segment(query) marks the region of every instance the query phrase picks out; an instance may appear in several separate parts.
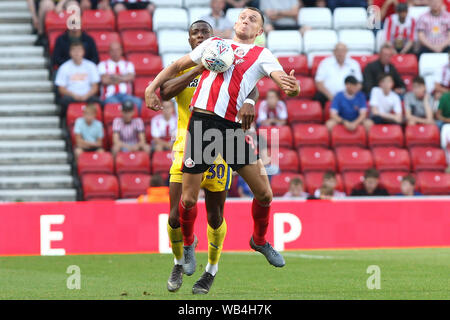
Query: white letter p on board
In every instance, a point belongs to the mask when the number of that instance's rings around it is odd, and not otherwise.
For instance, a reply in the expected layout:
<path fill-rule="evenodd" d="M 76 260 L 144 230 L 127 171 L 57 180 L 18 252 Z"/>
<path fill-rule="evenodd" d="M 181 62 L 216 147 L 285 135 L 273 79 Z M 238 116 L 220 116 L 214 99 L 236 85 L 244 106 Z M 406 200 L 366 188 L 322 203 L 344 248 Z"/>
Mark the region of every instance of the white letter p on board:
<path fill-rule="evenodd" d="M 285 243 L 291 242 L 299 238 L 302 228 L 301 222 L 299 218 L 295 215 L 290 213 L 275 213 L 274 216 L 274 248 L 279 251 L 283 251 L 285 247 Z M 290 229 L 288 232 L 284 233 L 284 225 L 289 223 Z"/>
<path fill-rule="evenodd" d="M 57 248 L 51 248 L 51 241 L 59 241 L 63 239 L 63 233 L 59 231 L 51 231 L 51 224 L 63 224 L 65 217 L 64 215 L 40 215 L 40 240 L 41 256 L 60 256 L 65 255 L 65 249 L 61 248 L 55 249 Z"/>

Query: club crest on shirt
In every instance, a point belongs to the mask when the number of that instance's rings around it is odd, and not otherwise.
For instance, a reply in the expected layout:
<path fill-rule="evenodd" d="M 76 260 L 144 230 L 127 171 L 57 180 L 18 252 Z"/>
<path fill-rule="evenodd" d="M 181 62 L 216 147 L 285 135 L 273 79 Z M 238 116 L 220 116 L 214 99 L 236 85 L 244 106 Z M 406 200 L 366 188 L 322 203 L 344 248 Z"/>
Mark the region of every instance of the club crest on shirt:
<path fill-rule="evenodd" d="M 239 58 L 241 58 L 245 56 L 245 52 L 241 47 L 237 47 L 234 51 L 234 55 Z"/>
<path fill-rule="evenodd" d="M 187 168 L 191 168 L 195 166 L 195 162 L 189 157 L 189 158 L 185 160 L 184 164 Z"/>

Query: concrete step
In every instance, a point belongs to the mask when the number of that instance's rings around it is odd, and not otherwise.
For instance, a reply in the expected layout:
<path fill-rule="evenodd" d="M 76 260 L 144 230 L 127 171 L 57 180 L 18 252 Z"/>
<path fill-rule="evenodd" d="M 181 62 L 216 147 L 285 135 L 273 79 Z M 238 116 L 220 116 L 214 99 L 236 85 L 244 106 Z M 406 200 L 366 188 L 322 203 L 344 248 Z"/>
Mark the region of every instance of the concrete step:
<path fill-rule="evenodd" d="M 0 153 L 0 165 L 8 165 L 27 164 L 25 165 L 42 164 L 46 165 L 53 164 L 67 164 L 68 160 L 68 156 L 67 152 L 16 152 L 14 153 Z"/>
<path fill-rule="evenodd" d="M 22 35 L 1 35 L 0 38 L 0 46 L 32 46 L 36 40 L 37 39 L 37 35 L 29 34 L 24 34 Z M 0 24 L 1 22 L 2 13 L 0 11 Z"/>
<path fill-rule="evenodd" d="M 52 82 L 48 80 L 37 80 L 33 81 L 10 81 L 8 82 L 0 81 L 0 92 L 7 93 L 20 92 L 25 92 L 29 93 L 36 92 L 51 92 L 53 88 Z"/>
<path fill-rule="evenodd" d="M 37 56 L 33 56 L 31 57 L 12 57 L 4 58 L 0 59 L 0 69 L 4 70 L 7 69 L 42 69 L 46 68 L 46 60 L 42 55 L 41 57 Z"/>
<path fill-rule="evenodd" d="M 73 177 L 69 175 L 65 176 L 42 176 L 20 177 L 0 177 L 0 189 L 30 189 L 35 188 L 44 189 L 67 188 L 73 187 Z"/>
<path fill-rule="evenodd" d="M 21 140 L 58 140 L 63 138 L 63 134 L 62 129 L 58 128 L 30 129 L 5 129 L 1 128 L 0 131 L 0 141 Z"/>
<path fill-rule="evenodd" d="M 76 201 L 76 189 L 59 189 L 45 189 L 41 190 L 37 189 L 10 190 L 0 190 L 0 200 L 5 201 L 62 201 Z"/>
<path fill-rule="evenodd" d="M 66 146 L 65 140 L 39 140 L 35 141 L 31 140 L 27 140 L 25 141 L 0 141 L 0 152 L 32 152 L 55 151 L 64 151 Z"/>
<path fill-rule="evenodd" d="M 10 12 L 0 11 L 0 23 L 15 23 L 20 24 L 27 23 L 31 23 L 31 15 L 29 11 L 16 11 Z"/>
<path fill-rule="evenodd" d="M 49 71 L 46 69 L 22 69 L 18 70 L 0 70 L 0 81 L 22 81 L 27 80 L 25 81 L 48 80 L 49 78 Z M 1 53 L 2 48 L 0 48 Z"/>
<path fill-rule="evenodd" d="M 21 105 L 33 103 L 34 105 L 43 104 L 54 104 L 54 93 L 24 93 L 20 94 L 16 93 L 0 93 L 0 105 Z"/>
<path fill-rule="evenodd" d="M 44 48 L 41 46 L 8 46 L 4 47 L 0 47 L 0 57 L 4 58 L 15 57 L 32 57 L 36 56 L 38 57 L 42 57 L 44 53 Z M 1 33 L 1 23 L 0 25 L 0 35 Z"/>
<path fill-rule="evenodd" d="M 55 164 L 53 165 L 4 165 L 0 166 L 0 176 L 40 176 L 63 175 L 71 175 L 71 168 L 69 164 Z"/>
<path fill-rule="evenodd" d="M 13 1 L 9 0 L 11 1 L 1 1 L 0 4 L 0 12 L 11 11 L 24 11 L 28 12 L 29 9 L 26 1 Z"/>
<path fill-rule="evenodd" d="M 60 124 L 60 119 L 56 116 L 49 116 L 45 117 L 0 117 L 0 128 L 9 128 L 13 129 L 24 128 L 58 128 Z"/>
<path fill-rule="evenodd" d="M 31 34 L 32 32 L 32 25 L 28 23 L 3 23 L 5 24 L 0 24 L 0 35 L 23 34 Z"/>
<path fill-rule="evenodd" d="M 34 105 L 0 105 L 0 117 L 7 116 L 38 116 L 53 115 L 57 114 L 58 110 L 58 106 L 53 104 L 38 104 Z"/>

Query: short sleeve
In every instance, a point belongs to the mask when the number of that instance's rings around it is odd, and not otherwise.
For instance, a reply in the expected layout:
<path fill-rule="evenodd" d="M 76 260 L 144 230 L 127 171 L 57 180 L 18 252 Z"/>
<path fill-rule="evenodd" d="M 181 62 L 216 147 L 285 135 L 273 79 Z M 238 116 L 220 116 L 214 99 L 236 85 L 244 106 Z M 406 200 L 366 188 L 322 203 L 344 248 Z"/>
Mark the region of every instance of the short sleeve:
<path fill-rule="evenodd" d="M 283 71 L 283 69 L 281 65 L 275 57 L 269 50 L 265 48 L 261 53 L 260 60 L 261 58 L 260 64 L 262 69 L 265 76 L 270 77 L 271 73 L 275 71 Z"/>
<path fill-rule="evenodd" d="M 379 106 L 379 100 L 378 93 L 379 93 L 378 89 L 380 89 L 377 87 L 373 87 L 370 94 L 370 100 L 369 102 L 370 106 L 374 106 L 378 108 Z"/>
<path fill-rule="evenodd" d="M 65 65 L 62 65 L 57 72 L 57 74 L 55 80 L 55 85 L 57 86 L 64 87 L 68 86 L 67 85 L 66 68 Z"/>
<path fill-rule="evenodd" d="M 127 73 L 132 74 L 130 73 L 134 74 L 135 72 L 135 67 L 133 63 L 132 62 L 128 62 L 127 65 Z"/>
<path fill-rule="evenodd" d="M 103 125 L 101 121 L 96 120 L 97 128 L 98 133 L 97 136 L 99 139 L 103 139 L 104 135 Z"/>
<path fill-rule="evenodd" d="M 79 118 L 77 119 L 76 119 L 73 131 L 74 131 L 75 134 L 81 134 L 82 128 L 82 124 L 83 118 Z"/>
<path fill-rule="evenodd" d="M 106 74 L 106 63 L 107 62 L 104 61 L 100 62 L 97 68 L 98 70 L 99 75 L 101 76 L 105 74 Z"/>
<path fill-rule="evenodd" d="M 140 118 L 136 118 L 135 120 L 136 124 L 136 128 L 138 132 L 144 132 L 145 130 L 145 128 L 143 120 Z"/>
<path fill-rule="evenodd" d="M 193 50 L 189 53 L 189 56 L 194 63 L 199 64 L 201 63 L 201 59 L 204 51 L 206 47 L 210 44 L 213 38 L 209 38 L 203 42 Z"/>
<path fill-rule="evenodd" d="M 99 83 L 100 81 L 100 77 L 99 73 L 97 69 L 97 66 L 93 63 L 88 64 L 91 66 L 89 67 L 90 71 L 89 73 L 90 79 L 90 83 Z"/>
<path fill-rule="evenodd" d="M 265 100 L 261 102 L 258 112 L 258 116 L 257 123 L 261 123 L 263 121 L 267 119 L 267 103 Z"/>
<path fill-rule="evenodd" d="M 394 92 L 392 92 L 394 96 L 394 108 L 393 108 L 395 113 L 398 114 L 402 114 L 402 111 L 401 100 L 398 94 Z"/>
<path fill-rule="evenodd" d="M 411 102 L 412 95 L 413 93 L 411 92 L 407 92 L 409 93 L 405 94 L 404 99 L 404 104 L 405 110 L 411 111 L 411 106 L 412 100 Z"/>
<path fill-rule="evenodd" d="M 333 99 L 331 103 L 330 110 L 331 111 L 336 111 L 334 112 L 339 113 L 339 106 L 341 95 L 339 92 Z"/>
<path fill-rule="evenodd" d="M 115 118 L 113 121 L 113 132 L 120 132 L 121 128 L 121 118 Z"/>
<path fill-rule="evenodd" d="M 360 65 L 359 64 L 356 60 L 352 59 L 351 59 L 353 66 L 352 66 L 355 70 L 354 75 L 359 82 L 362 82 L 363 80 L 363 78 Z"/>
<path fill-rule="evenodd" d="M 161 136 L 159 130 L 158 131 L 158 126 L 157 122 L 158 120 L 158 116 L 154 117 L 153 117 L 151 121 L 151 136 L 154 138 L 159 138 Z"/>
<path fill-rule="evenodd" d="M 426 19 L 424 18 L 426 14 L 426 13 L 422 15 L 418 18 L 417 25 L 417 29 L 415 29 L 419 32 L 420 31 L 425 31 L 426 27 L 426 23 L 425 21 Z"/>
<path fill-rule="evenodd" d="M 360 110 L 364 110 L 367 109 L 367 105 L 366 98 L 364 93 L 360 91 L 358 94 L 358 101 L 360 108 Z"/>
<path fill-rule="evenodd" d="M 325 80 L 327 76 L 327 63 L 328 59 L 327 58 L 323 60 L 322 60 L 318 67 L 315 78 L 316 83 L 317 82 L 321 82 Z"/>
<path fill-rule="evenodd" d="M 288 116 L 287 110 L 287 106 L 286 106 L 285 102 L 281 101 L 279 101 L 279 106 L 278 106 L 280 111 L 279 115 L 279 119 L 283 120 L 287 120 Z"/>

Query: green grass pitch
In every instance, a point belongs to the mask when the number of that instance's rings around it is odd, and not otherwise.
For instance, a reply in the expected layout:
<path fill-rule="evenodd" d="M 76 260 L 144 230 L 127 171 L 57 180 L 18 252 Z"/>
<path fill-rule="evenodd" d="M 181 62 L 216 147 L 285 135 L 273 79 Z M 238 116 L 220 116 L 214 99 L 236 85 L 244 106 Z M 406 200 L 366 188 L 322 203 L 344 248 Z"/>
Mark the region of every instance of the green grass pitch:
<path fill-rule="evenodd" d="M 347 250 L 307 251 L 284 251 L 286 262 L 285 268 L 275 268 L 269 265 L 263 256 L 254 252 L 226 252 L 222 254 L 218 273 L 210 293 L 204 296 L 192 295 L 191 290 L 193 284 L 200 276 L 207 261 L 206 253 L 197 253 L 197 272 L 191 277 L 185 276 L 183 285 L 177 293 L 169 293 L 166 288 L 166 282 L 173 264 L 172 256 L 167 254 L 116 255 L 77 255 L 58 257 L 0 257 L 0 299 L 220 299 L 245 300 L 262 299 L 450 299 L 450 248 L 425 249 Z M 76 265 L 80 268 L 81 278 L 81 289 L 68 289 L 66 283 L 71 274 L 65 273 L 70 265 Z M 368 290 L 367 279 L 372 275 L 367 272 L 367 268 L 373 264 L 380 268 L 381 289 Z"/>

